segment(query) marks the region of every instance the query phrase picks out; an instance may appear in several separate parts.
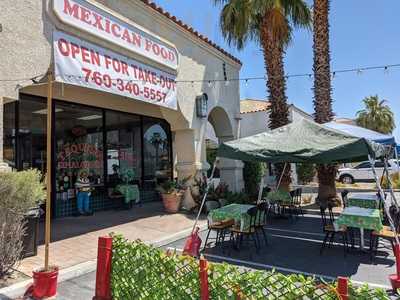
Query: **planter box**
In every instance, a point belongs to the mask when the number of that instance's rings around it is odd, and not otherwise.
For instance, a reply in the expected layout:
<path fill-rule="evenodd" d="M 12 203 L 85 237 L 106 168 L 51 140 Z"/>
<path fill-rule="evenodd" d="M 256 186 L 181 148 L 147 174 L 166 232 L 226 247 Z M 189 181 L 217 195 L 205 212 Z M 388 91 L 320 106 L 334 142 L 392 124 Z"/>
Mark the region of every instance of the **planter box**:
<path fill-rule="evenodd" d="M 26 228 L 24 237 L 23 238 L 23 243 L 22 258 L 30 257 L 32 256 L 37 256 L 38 238 L 39 227 L 40 209 L 38 208 L 29 211 L 24 217 L 25 227 Z"/>

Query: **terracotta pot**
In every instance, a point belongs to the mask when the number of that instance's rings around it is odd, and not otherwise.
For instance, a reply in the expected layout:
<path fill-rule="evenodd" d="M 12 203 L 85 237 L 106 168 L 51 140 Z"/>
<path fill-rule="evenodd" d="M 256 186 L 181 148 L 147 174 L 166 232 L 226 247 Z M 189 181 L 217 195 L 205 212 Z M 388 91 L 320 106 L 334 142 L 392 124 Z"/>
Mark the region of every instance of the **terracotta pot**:
<path fill-rule="evenodd" d="M 182 196 L 182 194 L 180 193 L 172 193 L 170 194 L 161 194 L 164 206 L 166 212 L 171 213 L 177 213 L 179 210 L 181 202 Z"/>
<path fill-rule="evenodd" d="M 35 299 L 41 299 L 55 296 L 57 292 L 58 269 L 58 267 L 52 267 L 50 271 L 45 271 L 41 270 L 33 271 L 33 276 L 32 297 Z"/>

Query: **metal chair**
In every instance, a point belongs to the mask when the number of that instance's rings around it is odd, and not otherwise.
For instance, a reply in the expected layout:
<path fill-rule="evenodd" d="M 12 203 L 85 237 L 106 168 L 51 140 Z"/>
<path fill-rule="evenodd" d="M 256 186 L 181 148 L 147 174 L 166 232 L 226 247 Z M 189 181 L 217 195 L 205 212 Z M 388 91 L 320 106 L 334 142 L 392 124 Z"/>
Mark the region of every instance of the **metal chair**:
<path fill-rule="evenodd" d="M 379 231 L 371 231 L 370 240 L 370 255 L 372 260 L 376 255 L 378 250 L 379 243 L 379 239 L 381 239 L 389 241 L 393 249 L 394 249 L 395 241 L 395 235 L 400 233 L 400 211 L 397 211 L 396 207 L 392 206 L 389 211 L 393 219 L 396 232 L 394 232 L 390 226 L 383 226 L 383 229 Z"/>
<path fill-rule="evenodd" d="M 257 206 L 258 210 L 256 226 L 256 230 L 257 230 L 261 231 L 264 238 L 265 244 L 266 245 L 268 245 L 268 242 L 266 234 L 264 227 L 266 226 L 268 210 L 269 210 L 269 206 L 267 202 L 262 202 L 264 203 L 261 203 Z"/>
<path fill-rule="evenodd" d="M 293 209 L 297 216 L 301 214 L 303 217 L 304 215 L 304 213 L 301 206 L 302 194 L 302 190 L 303 189 L 299 188 L 295 190 L 294 195 L 293 201 L 292 206 L 293 204 Z"/>
<path fill-rule="evenodd" d="M 333 243 L 336 234 L 338 234 L 342 236 L 342 240 L 344 249 L 344 254 L 346 257 L 346 253 L 348 249 L 347 228 L 343 227 L 338 228 L 336 229 L 334 225 L 334 217 L 332 209 L 332 206 L 328 205 L 328 218 L 326 215 L 326 207 L 320 207 L 320 211 L 323 229 L 323 231 L 325 234 L 324 240 L 322 245 L 321 246 L 320 251 L 320 255 L 322 255 L 323 251 L 325 249 L 327 242 L 329 248 Z M 328 241 L 329 238 L 329 243 Z"/>
<path fill-rule="evenodd" d="M 341 192 L 341 196 L 343 207 L 344 208 L 346 208 L 348 205 L 348 199 L 347 197 L 349 192 L 348 190 L 344 190 Z"/>
<path fill-rule="evenodd" d="M 240 250 L 239 249 L 243 242 L 243 236 L 247 237 L 248 241 L 250 241 L 254 242 L 254 244 L 258 252 L 259 247 L 258 242 L 258 238 L 256 225 L 257 221 L 258 208 L 259 207 L 255 206 L 247 210 L 247 213 L 250 217 L 249 227 L 243 229 L 235 227 L 235 226 L 230 229 L 231 231 L 231 240 L 238 250 Z M 235 235 L 236 237 L 236 244 L 235 241 Z"/>
<path fill-rule="evenodd" d="M 225 240 L 226 235 L 230 234 L 229 233 L 229 229 L 234 225 L 234 220 L 233 219 L 229 220 L 211 223 L 208 220 L 208 232 L 206 238 L 205 243 L 203 247 L 203 252 L 207 246 L 207 243 L 209 239 L 211 239 L 215 240 L 215 245 L 219 244 L 220 242 L 222 245 Z M 210 238 L 210 234 L 212 231 L 216 232 L 216 237 L 214 238 Z"/>

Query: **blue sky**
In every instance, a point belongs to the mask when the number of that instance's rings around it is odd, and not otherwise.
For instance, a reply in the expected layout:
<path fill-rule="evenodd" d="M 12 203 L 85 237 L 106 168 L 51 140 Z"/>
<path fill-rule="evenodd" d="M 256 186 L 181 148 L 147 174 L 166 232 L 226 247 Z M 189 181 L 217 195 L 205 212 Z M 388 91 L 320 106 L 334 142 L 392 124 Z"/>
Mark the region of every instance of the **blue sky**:
<path fill-rule="evenodd" d="M 331 4 L 330 22 L 331 26 L 330 44 L 331 50 L 332 70 L 366 66 L 394 64 L 400 63 L 400 19 L 398 14 L 400 10 L 400 1 L 396 0 L 377 1 L 373 0 L 353 0 L 349 1 L 333 0 Z M 397 128 L 394 134 L 400 142 L 400 68 L 392 68 L 387 74 L 381 70 L 366 71 L 361 74 L 354 73 L 336 75 L 332 83 L 333 89 L 333 107 L 337 116 L 344 117 L 354 117 L 357 110 L 362 108 L 362 100 L 365 96 L 378 94 L 382 99 L 386 99 L 395 114 Z M 259 46 L 250 42 L 243 51 L 238 51 L 225 43 L 219 29 L 219 7 L 214 7 L 212 0 L 191 1 L 173 0 L 157 0 L 156 3 L 205 35 L 237 57 L 243 62 L 241 77 L 263 76 L 265 74 L 262 55 Z M 312 33 L 300 30 L 295 32 L 293 41 L 287 51 L 285 59 L 286 74 L 308 73 L 312 71 Z M 312 87 L 313 81 L 307 78 L 290 78 L 287 84 L 287 93 L 289 101 L 307 112 L 313 113 L 312 102 L 313 98 Z M 264 81 L 250 81 L 247 87 L 242 83 L 241 90 L 241 98 L 266 99 L 266 90 Z M 307 1 L 310 5 L 313 1 Z"/>

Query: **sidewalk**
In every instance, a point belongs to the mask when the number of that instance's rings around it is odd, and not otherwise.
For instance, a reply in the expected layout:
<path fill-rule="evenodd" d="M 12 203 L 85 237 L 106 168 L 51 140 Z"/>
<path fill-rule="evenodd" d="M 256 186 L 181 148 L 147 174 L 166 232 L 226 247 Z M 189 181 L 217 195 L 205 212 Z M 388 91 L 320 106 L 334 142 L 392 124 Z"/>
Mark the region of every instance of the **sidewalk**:
<path fill-rule="evenodd" d="M 166 214 L 163 210 L 162 203 L 149 203 L 139 207 L 135 207 L 128 211 L 104 211 L 95 213 L 95 215 L 90 217 L 74 217 L 58 219 L 52 221 L 52 242 L 50 246 L 50 263 L 59 266 L 61 270 L 84 262 L 96 260 L 97 252 L 97 245 L 98 237 L 112 233 L 121 234 L 129 240 L 139 239 L 145 241 L 156 243 L 166 238 L 181 238 L 188 233 L 193 225 L 194 219 L 194 215 L 178 214 Z M 37 256 L 24 259 L 17 269 L 28 276 L 32 276 L 32 270 L 43 266 L 44 262 L 43 227 L 44 224 L 40 223 L 40 244 Z M 207 222 L 203 220 L 198 225 L 202 225 Z"/>

